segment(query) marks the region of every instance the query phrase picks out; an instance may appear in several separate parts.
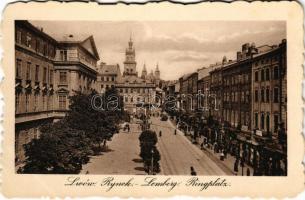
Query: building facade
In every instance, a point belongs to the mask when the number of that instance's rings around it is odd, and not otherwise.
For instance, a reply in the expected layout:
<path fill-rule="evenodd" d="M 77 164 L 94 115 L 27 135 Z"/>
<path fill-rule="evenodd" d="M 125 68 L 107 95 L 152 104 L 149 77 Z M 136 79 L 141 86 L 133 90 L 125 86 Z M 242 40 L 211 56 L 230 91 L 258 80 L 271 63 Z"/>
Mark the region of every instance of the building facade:
<path fill-rule="evenodd" d="M 287 69 L 286 60 L 286 42 L 284 39 L 281 44 L 277 46 L 269 46 L 269 48 L 264 47 L 264 51 L 260 51 L 258 54 L 253 57 L 252 68 L 252 83 L 253 93 L 252 100 L 253 104 L 252 119 L 252 125 L 256 130 L 256 134 L 265 136 L 270 135 L 277 137 L 277 132 L 279 128 L 280 123 L 284 123 L 285 130 L 287 127 L 287 77 L 286 73 Z"/>
<path fill-rule="evenodd" d="M 204 67 L 202 68 L 197 70 L 198 74 L 198 95 L 202 95 L 201 96 L 198 100 L 198 107 L 202 115 L 205 119 L 210 115 L 210 111 L 209 102 L 210 96 L 209 98 L 210 92 L 210 72 L 211 72 L 213 68 L 211 67 Z"/>
<path fill-rule="evenodd" d="M 223 101 L 223 93 L 222 74 L 222 64 L 220 63 L 215 63 L 217 64 L 210 66 L 214 68 L 213 69 L 210 73 L 210 86 L 209 99 L 208 99 L 210 107 L 209 110 L 209 114 L 214 117 L 212 118 L 220 122 L 224 122 L 223 121 L 222 105 Z"/>
<path fill-rule="evenodd" d="M 240 60 L 231 65 L 224 67 L 222 71 L 223 79 L 223 111 L 223 121 L 230 123 L 234 127 L 243 127 L 243 130 L 247 130 L 247 131 L 251 130 L 251 63 L 249 59 L 243 59 L 245 60 Z"/>
<path fill-rule="evenodd" d="M 181 109 L 186 112 L 188 113 L 190 112 L 197 111 L 198 109 L 197 101 L 198 99 L 197 93 L 198 91 L 197 87 L 198 77 L 198 73 L 196 72 L 188 74 L 187 74 L 183 76 L 179 79 L 180 87 L 180 99 Z"/>
<path fill-rule="evenodd" d="M 117 65 L 108 65 L 104 63 L 101 63 L 99 68 L 98 70 L 97 87 L 97 91 L 103 93 L 109 88 L 117 86 L 116 85 L 116 83 L 120 81 L 122 77 L 120 69 L 120 67 L 117 63 Z"/>
<path fill-rule="evenodd" d="M 97 52 L 94 46 L 94 42 L 92 36 L 81 42 L 70 43 L 62 42 L 55 39 L 27 21 L 15 21 L 15 60 L 16 64 L 15 69 L 15 154 L 16 164 L 21 163 L 25 158 L 23 145 L 29 142 L 34 138 L 39 137 L 39 127 L 44 124 L 53 122 L 63 117 L 69 105 L 68 96 L 73 94 L 75 90 L 86 91 L 90 91 L 95 88 L 95 81 L 97 72 L 93 69 L 98 59 L 98 54 L 92 55 Z"/>
<path fill-rule="evenodd" d="M 159 80 L 158 76 L 157 79 L 152 73 L 147 75 L 146 67 L 144 64 L 141 77 L 138 76 L 136 58 L 135 48 L 134 48 L 132 39 L 130 37 L 130 41 L 128 43 L 128 48 L 126 49 L 125 56 L 123 76 L 117 80 L 115 86 L 118 90 L 120 95 L 124 98 L 124 109 L 132 114 L 137 114 L 142 113 L 155 108 L 160 108 L 156 104 L 157 101 L 160 101 L 156 95 L 156 80 Z"/>
<path fill-rule="evenodd" d="M 15 138 L 15 153 L 16 163 L 25 159 L 24 154 L 23 144 L 27 143 L 33 139 L 39 137 L 39 126 L 45 123 L 51 122 L 54 118 L 53 111 L 56 107 L 54 107 L 55 96 L 54 91 L 54 74 L 55 74 L 53 62 L 55 58 L 55 54 L 57 42 L 51 37 L 43 32 L 42 30 L 35 27 L 27 21 L 15 21 L 15 60 L 16 64 L 15 69 Z"/>
<path fill-rule="evenodd" d="M 74 94 L 74 91 L 79 91 L 84 93 L 88 93 L 96 89 L 97 71 L 95 70 L 97 66 L 97 61 L 99 60 L 99 56 L 96 49 L 93 37 L 91 36 L 83 40 L 80 40 L 72 35 L 61 38 L 58 44 L 56 51 L 56 57 L 54 62 L 55 76 L 56 87 L 55 90 L 57 95 L 56 107 L 61 111 L 69 109 L 69 104 L 68 97 Z"/>

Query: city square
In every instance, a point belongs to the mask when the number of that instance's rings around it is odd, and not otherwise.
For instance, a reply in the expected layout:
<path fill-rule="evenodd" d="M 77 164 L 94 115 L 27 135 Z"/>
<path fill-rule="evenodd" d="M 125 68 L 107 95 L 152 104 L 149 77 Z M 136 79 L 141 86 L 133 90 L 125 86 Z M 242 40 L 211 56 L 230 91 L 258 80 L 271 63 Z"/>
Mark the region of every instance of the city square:
<path fill-rule="evenodd" d="M 62 174 L 162 175 L 277 176 L 287 176 L 287 77 L 285 24 L 280 22 L 253 22 L 253 24 L 231 22 L 240 36 L 222 22 L 217 22 L 219 28 L 212 31 L 208 29 L 215 22 L 161 22 L 88 22 L 83 30 L 77 22 L 36 21 L 16 20 L 15 25 L 15 119 L 15 164 L 17 173 Z M 184 32 L 178 36 L 174 30 Z M 253 34 L 249 34 L 255 29 L 261 29 Z M 97 32 L 104 27 L 105 33 Z M 226 35 L 227 31 L 232 32 L 232 36 Z M 251 31 L 242 32 L 245 27 Z M 201 38 L 203 33 L 208 38 Z"/>

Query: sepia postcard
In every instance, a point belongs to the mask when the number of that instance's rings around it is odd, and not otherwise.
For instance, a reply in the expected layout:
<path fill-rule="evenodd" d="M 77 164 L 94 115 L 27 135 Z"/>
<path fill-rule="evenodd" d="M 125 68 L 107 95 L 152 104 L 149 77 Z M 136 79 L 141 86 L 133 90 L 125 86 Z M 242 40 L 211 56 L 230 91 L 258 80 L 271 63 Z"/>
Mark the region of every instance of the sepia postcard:
<path fill-rule="evenodd" d="M 2 190 L 7 197 L 76 197 L 89 196 L 118 197 L 168 197 L 177 195 L 215 197 L 293 197 L 304 190 L 304 144 L 302 130 L 303 26 L 303 8 L 296 2 L 256 2 L 252 3 L 243 2 L 227 3 L 203 3 L 184 5 L 167 2 L 138 5 L 130 4 L 103 5 L 75 2 L 70 3 L 48 2 L 13 3 L 7 6 L 3 15 L 2 28 L 4 57 L 2 63 L 4 74 L 1 90 L 4 97 L 4 130 Z"/>

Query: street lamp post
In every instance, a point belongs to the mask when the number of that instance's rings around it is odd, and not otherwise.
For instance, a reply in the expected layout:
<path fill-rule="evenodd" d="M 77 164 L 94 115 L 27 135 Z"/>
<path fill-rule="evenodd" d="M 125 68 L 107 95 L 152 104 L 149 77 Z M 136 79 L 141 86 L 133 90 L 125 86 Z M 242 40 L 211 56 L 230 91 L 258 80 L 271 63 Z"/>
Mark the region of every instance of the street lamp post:
<path fill-rule="evenodd" d="M 151 172 L 153 176 L 154 172 L 154 169 L 153 166 L 154 168 L 153 163 L 154 159 L 153 161 L 154 150 L 152 148 L 151 153 L 152 153 L 151 166 Z"/>

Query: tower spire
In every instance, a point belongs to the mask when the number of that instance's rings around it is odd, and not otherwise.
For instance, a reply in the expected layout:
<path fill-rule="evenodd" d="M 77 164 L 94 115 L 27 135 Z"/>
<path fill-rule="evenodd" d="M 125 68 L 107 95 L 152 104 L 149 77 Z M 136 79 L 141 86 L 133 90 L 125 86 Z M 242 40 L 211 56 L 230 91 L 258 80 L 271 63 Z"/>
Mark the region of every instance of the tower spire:
<path fill-rule="evenodd" d="M 130 33 L 130 42 L 132 42 L 132 30 Z"/>
<path fill-rule="evenodd" d="M 143 70 L 147 71 L 146 70 L 146 63 L 144 62 Z"/>
<path fill-rule="evenodd" d="M 144 63 L 142 71 L 141 78 L 146 79 L 147 75 L 146 65 L 144 61 Z"/>
<path fill-rule="evenodd" d="M 155 77 L 158 81 L 160 78 L 160 72 L 158 62 L 157 63 L 155 73 Z"/>
<path fill-rule="evenodd" d="M 130 41 L 128 43 L 128 48 L 127 46 L 125 54 L 124 69 L 124 75 L 133 76 L 138 76 L 137 74 L 136 67 L 135 54 L 135 50 L 133 46 L 132 37 L 130 34 Z"/>
<path fill-rule="evenodd" d="M 132 34 L 132 32 L 130 32 L 130 39 L 128 43 L 129 44 L 129 48 L 132 49 L 133 47 Z"/>

